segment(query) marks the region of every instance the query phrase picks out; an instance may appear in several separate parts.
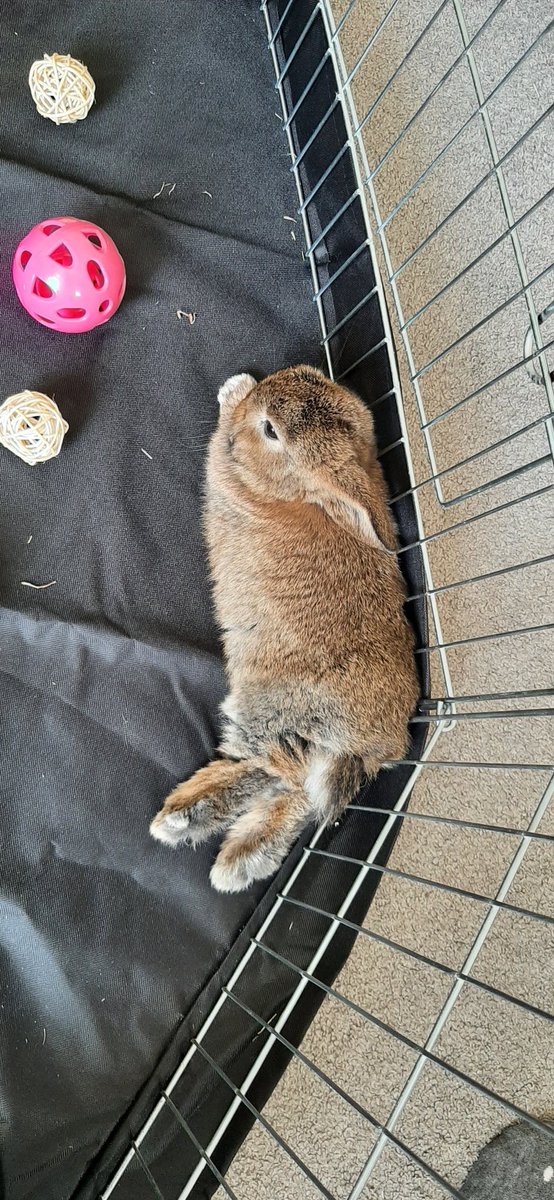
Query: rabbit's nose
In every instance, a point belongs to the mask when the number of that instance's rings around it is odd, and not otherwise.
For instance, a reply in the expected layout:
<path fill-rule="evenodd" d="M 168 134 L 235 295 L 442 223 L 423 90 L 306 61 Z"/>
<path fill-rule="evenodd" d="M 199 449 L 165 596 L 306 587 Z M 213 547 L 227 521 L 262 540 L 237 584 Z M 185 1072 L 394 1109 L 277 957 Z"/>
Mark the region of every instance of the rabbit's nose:
<path fill-rule="evenodd" d="M 220 406 L 233 407 L 248 395 L 256 385 L 256 381 L 251 375 L 244 373 L 229 378 L 222 386 L 219 390 L 217 399 Z"/>

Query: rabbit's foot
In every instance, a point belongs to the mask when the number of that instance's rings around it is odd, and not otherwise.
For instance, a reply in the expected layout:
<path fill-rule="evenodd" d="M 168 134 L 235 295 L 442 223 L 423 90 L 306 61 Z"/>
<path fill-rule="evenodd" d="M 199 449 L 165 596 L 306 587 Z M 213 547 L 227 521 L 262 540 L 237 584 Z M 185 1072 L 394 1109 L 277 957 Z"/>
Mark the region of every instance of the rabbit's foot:
<path fill-rule="evenodd" d="M 256 881 L 269 877 L 275 873 L 281 863 L 281 856 L 270 847 L 261 848 L 231 855 L 222 850 L 218 856 L 210 871 L 210 880 L 215 890 L 224 893 L 234 893 L 246 890 Z"/>
<path fill-rule="evenodd" d="M 308 802 L 303 790 L 282 791 L 272 799 L 258 799 L 232 826 L 227 835 L 210 873 L 210 877 L 213 887 L 220 892 L 238 892 L 246 889 L 254 882 L 274 874 L 301 830 L 310 818 Z"/>
<path fill-rule="evenodd" d="M 182 843 L 194 846 L 206 840 L 220 828 L 220 820 L 216 816 L 209 800 L 199 800 L 186 808 L 180 809 L 171 809 L 166 807 L 167 802 L 153 820 L 150 826 L 150 832 L 153 837 L 167 845 L 174 847 Z"/>
<path fill-rule="evenodd" d="M 154 818 L 150 826 L 152 836 L 170 846 L 176 846 L 181 842 L 196 845 L 206 840 L 215 833 L 231 825 L 250 803 L 254 795 L 264 794 L 271 782 L 265 772 L 252 760 L 234 760 L 222 758 L 214 761 L 198 771 L 188 780 L 178 785 L 165 801 L 163 807 Z"/>

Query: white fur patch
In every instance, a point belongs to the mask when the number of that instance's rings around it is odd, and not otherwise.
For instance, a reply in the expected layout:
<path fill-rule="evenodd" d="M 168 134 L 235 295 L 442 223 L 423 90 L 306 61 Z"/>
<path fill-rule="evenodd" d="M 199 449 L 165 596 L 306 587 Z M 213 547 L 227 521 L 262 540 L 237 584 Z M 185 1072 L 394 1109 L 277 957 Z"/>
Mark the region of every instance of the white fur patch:
<path fill-rule="evenodd" d="M 315 813 L 321 815 L 327 813 L 328 799 L 328 772 L 331 760 L 326 754 L 315 754 L 310 760 L 308 773 L 304 783 L 304 789 Z"/>
<path fill-rule="evenodd" d="M 283 857 L 270 849 L 261 848 L 256 851 L 237 859 L 230 863 L 217 858 L 210 871 L 210 881 L 215 890 L 224 893 L 236 893 L 248 889 L 255 881 L 266 878 L 276 872 Z"/>
<path fill-rule="evenodd" d="M 256 385 L 256 381 L 251 375 L 244 373 L 230 377 L 222 386 L 219 390 L 217 399 L 220 406 L 235 406 L 250 393 Z"/>
<path fill-rule="evenodd" d="M 167 845 L 174 847 L 187 838 L 188 834 L 189 818 L 186 812 L 180 811 L 166 814 L 160 821 L 157 817 L 152 821 L 150 827 L 150 833 L 157 840 Z"/>
<path fill-rule="evenodd" d="M 237 703 L 232 693 L 225 698 L 220 707 L 221 713 L 231 721 L 235 723 L 239 720 L 239 712 Z"/>

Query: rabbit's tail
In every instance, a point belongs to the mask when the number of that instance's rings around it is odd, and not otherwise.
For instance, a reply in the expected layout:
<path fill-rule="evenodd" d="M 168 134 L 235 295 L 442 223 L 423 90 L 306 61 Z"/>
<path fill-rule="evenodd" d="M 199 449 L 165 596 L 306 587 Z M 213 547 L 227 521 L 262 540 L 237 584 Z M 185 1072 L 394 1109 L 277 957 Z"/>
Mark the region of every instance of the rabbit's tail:
<path fill-rule="evenodd" d="M 308 760 L 304 788 L 316 819 L 328 823 L 336 819 L 344 809 L 356 796 L 364 779 L 369 775 L 376 773 L 377 764 L 369 763 L 357 756 L 347 754 L 337 755 L 318 751 Z"/>
<path fill-rule="evenodd" d="M 355 797 L 364 778 L 377 772 L 378 764 L 354 755 L 336 755 L 291 738 L 272 745 L 263 759 L 231 763 L 233 777 L 224 808 L 223 822 L 228 826 L 228 832 L 211 872 L 211 882 L 217 890 L 225 892 L 240 891 L 257 879 L 266 877 L 275 871 L 304 827 L 313 819 L 319 824 L 330 824 Z"/>

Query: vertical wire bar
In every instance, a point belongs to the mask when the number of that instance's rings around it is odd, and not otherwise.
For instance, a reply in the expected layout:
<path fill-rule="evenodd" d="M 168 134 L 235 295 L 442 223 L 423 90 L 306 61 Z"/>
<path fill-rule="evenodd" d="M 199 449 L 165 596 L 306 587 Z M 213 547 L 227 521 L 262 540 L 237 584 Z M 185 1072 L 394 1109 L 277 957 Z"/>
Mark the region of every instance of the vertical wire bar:
<path fill-rule="evenodd" d="M 392 760 L 388 763 L 384 763 L 383 766 L 396 765 L 417 765 L 421 764 L 428 769 L 451 769 L 462 770 L 469 769 L 503 771 L 519 771 L 550 774 L 552 770 L 552 763 L 536 762 L 531 763 L 514 761 L 500 762 L 465 760 L 429 760 L 424 762 L 416 758 L 404 760 Z"/>
<path fill-rule="evenodd" d="M 423 542 L 428 543 L 435 541 L 460 529 L 476 523 L 500 512 L 550 493 L 554 490 L 554 484 L 547 484 L 523 495 L 493 506 L 454 523 L 425 536 Z M 413 542 L 402 546 L 398 550 L 398 555 L 415 548 L 421 543 Z"/>
<path fill-rule="evenodd" d="M 313 973 L 341 926 L 339 918 L 345 915 L 372 868 L 373 863 L 394 826 L 395 816 L 390 816 L 374 844 L 366 861 L 360 868 L 337 914 L 337 919 L 332 922 L 309 964 L 309 970 Z M 309 981 L 302 976 L 275 1024 L 275 1031 L 279 1034 L 297 1006 Z M 276 1038 L 269 1036 L 241 1085 L 241 1092 L 246 1095 L 262 1067 L 275 1042 Z M 206 1148 L 206 1152 L 211 1156 L 240 1105 L 240 1101 L 235 1097 Z M 415 782 L 423 768 L 422 764 L 413 774 L 403 790 L 395 806 L 395 812 L 405 806 Z M 252 940 L 249 950 L 229 982 L 227 988 L 232 991 L 245 966 L 256 950 L 256 943 Z M 307 851 L 283 890 L 286 894 L 291 890 L 299 874 L 310 858 Z M 186 1200 L 203 1168 L 201 1163 L 187 1183 L 178 1200 Z M 262 938 L 269 927 L 274 916 L 284 902 L 280 898 L 258 934 L 258 939 Z M 424 755 L 430 754 L 442 730 L 438 725 L 426 744 Z M 320 829 L 311 843 L 312 847 L 322 834 Z M 221 992 L 219 1007 L 225 1002 L 225 994 Z"/>
<path fill-rule="evenodd" d="M 550 707 L 542 708 L 524 708 L 503 710 L 460 711 L 456 711 L 456 722 L 462 722 L 467 721 L 514 720 L 549 717 L 554 716 L 554 708 Z M 414 715 L 411 719 L 414 724 L 427 724 L 435 722 L 444 722 L 444 716 L 440 710 L 437 714 L 431 713 L 424 715 Z M 525 915 L 539 916 L 531 912 Z M 457 696 L 453 696 L 453 702 L 457 701 Z M 550 918 L 541 917 L 542 921 Z M 313 851 L 318 854 L 324 851 Z"/>
<path fill-rule="evenodd" d="M 150 1186 L 153 1193 L 157 1200 L 165 1200 L 165 1199 L 154 1178 L 138 1147 L 133 1142 L 133 1146 L 135 1157 L 141 1168 Z"/>
<path fill-rule="evenodd" d="M 467 129 L 480 114 L 482 108 L 477 107 L 462 124 L 401 198 L 388 213 L 383 220 L 383 228 L 387 226 L 390 222 L 413 196 L 425 180 Z M 551 31 L 554 26 L 554 19 L 541 31 L 520 57 L 493 88 L 484 101 L 484 105 L 488 105 L 535 49 Z M 542 114 L 543 117 L 551 111 L 549 107 L 546 114 Z M 464 199 L 470 198 L 470 192 Z"/>
<path fill-rule="evenodd" d="M 507 630 L 502 630 L 484 634 L 467 636 L 467 638 L 454 639 L 439 643 L 431 643 L 415 650 L 415 654 L 427 654 L 436 651 L 441 648 L 452 648 L 460 646 L 513 637 L 552 630 L 554 625 L 551 621 L 530 626 L 518 627 Z M 464 698 L 456 693 L 456 700 L 461 702 Z M 484 699 L 485 696 L 471 697 L 477 700 Z M 543 694 L 539 689 L 533 695 Z M 501 698 L 501 692 L 497 698 Z"/>
<path fill-rule="evenodd" d="M 511 233 L 511 239 L 519 275 L 524 288 L 529 288 L 529 278 L 520 237 L 518 232 L 504 172 L 500 162 L 500 156 L 489 113 L 485 102 L 484 93 L 462 6 L 460 0 L 452 0 L 456 17 L 462 38 L 467 50 L 468 63 L 478 103 L 481 109 L 481 118 L 490 154 L 494 165 L 503 208 Z M 554 413 L 554 389 L 546 356 L 538 316 L 531 293 L 526 290 L 525 297 L 537 353 L 536 357 L 540 364 L 543 381 L 551 412 Z M 546 428 L 553 462 L 554 464 L 554 426 L 549 422 Z"/>
<path fill-rule="evenodd" d="M 369 301 L 377 295 L 377 287 L 373 287 L 343 318 L 332 327 L 321 341 L 320 344 L 328 341 L 336 335 Z M 386 338 L 384 337 L 371 348 L 377 350 L 386 344 Z"/>
<path fill-rule="evenodd" d="M 223 1069 L 209 1053 L 202 1044 L 198 1044 L 198 1050 L 234 1094 L 236 1100 L 247 1108 L 275 1142 L 290 1158 L 305 1176 L 327 1200 L 336 1200 L 323 1183 L 293 1149 L 249 1099 L 241 1088 L 237 1087 Z M 182 1200 L 182 1193 L 178 1200 Z"/>
<path fill-rule="evenodd" d="M 302 92 L 299 98 L 295 103 L 288 116 L 283 122 L 283 127 L 285 130 L 290 127 L 299 110 L 322 71 L 330 55 L 330 49 L 327 49 L 319 63 Z"/>
<path fill-rule="evenodd" d="M 268 45 L 270 49 L 274 45 L 279 34 L 291 10 L 295 0 L 289 0 L 281 16 L 277 22 L 270 39 Z M 263 2 L 260 6 L 261 11 L 263 11 L 264 5 Z"/>
<path fill-rule="evenodd" d="M 305 211 L 313 201 L 319 190 L 321 188 L 344 155 L 348 148 L 345 144 L 337 153 L 331 162 L 307 196 L 300 205 L 297 211 L 301 213 Z"/>
<path fill-rule="evenodd" d="M 547 554 L 487 572 L 446 583 L 435 588 L 435 593 L 441 593 L 483 582 L 495 578 L 544 564 L 554 561 L 554 554 Z M 410 593 L 406 598 L 407 603 L 426 597 L 426 592 Z"/>
<path fill-rule="evenodd" d="M 322 231 L 318 235 L 308 246 L 306 254 L 312 254 L 315 250 L 339 221 L 350 207 L 357 197 L 359 193 L 357 188 L 348 198 L 340 208 L 329 221 Z"/>
<path fill-rule="evenodd" d="M 203 1158 L 227 1196 L 231 1200 L 238 1200 L 238 1198 L 219 1170 L 203 1149 L 201 1144 L 196 1137 L 188 1123 L 170 1096 L 164 1093 L 164 1098 L 168 1107 L 171 1109 L 175 1118 L 184 1130 L 200 1156 Z"/>
<path fill-rule="evenodd" d="M 354 135 L 355 118 L 355 107 L 349 84 L 342 84 L 346 73 L 339 40 L 333 40 L 334 29 L 329 0 L 323 0 L 322 10 L 327 36 L 334 49 L 333 62 L 342 111 L 366 229 L 372 262 L 396 399 L 396 408 L 404 446 L 410 484 L 413 489 L 415 482 L 415 472 L 402 402 L 402 392 L 395 349 L 386 300 L 375 249 L 364 184 L 360 167 L 361 161 L 365 174 L 369 173 L 363 140 L 360 135 Z M 438 640 L 443 641 L 442 629 L 437 600 L 434 590 L 430 561 L 424 534 L 422 514 L 418 496 L 414 495 L 413 504 L 425 575 L 430 595 L 429 603 Z M 441 653 L 440 660 L 446 695 L 452 696 L 454 691 L 446 653 Z M 436 475 L 437 465 L 430 445 L 430 464 L 432 473 Z M 386 258 L 388 272 L 391 260 Z M 381 237 L 387 250 L 385 238 Z"/>
<path fill-rule="evenodd" d="M 404 330 L 410 328 L 413 323 L 446 295 L 468 274 L 494 251 L 504 244 L 519 227 L 524 223 L 554 195 L 554 187 L 552 187 L 515 220 L 513 228 L 505 230 L 474 258 L 453 276 L 430 298 L 407 318 L 403 327 Z M 420 374 L 429 369 L 430 365 L 448 353 L 464 339 L 502 311 L 506 307 L 515 300 L 526 294 L 529 289 L 534 286 L 554 269 L 554 265 L 550 263 L 525 284 L 521 284 L 519 288 L 453 342 L 441 350 L 430 362 L 420 369 Z"/>
<path fill-rule="evenodd" d="M 504 901 L 530 845 L 530 840 L 524 835 L 497 891 L 495 899 L 481 925 L 461 968 L 461 974 L 469 975 L 496 919 L 500 910 L 498 904 Z M 385 1124 L 386 1129 L 393 1130 L 411 1095 L 425 1066 L 426 1059 L 421 1055 L 412 1070 Z M 424 1050 L 433 1050 L 450 1016 L 464 985 L 464 979 L 458 979 L 454 984 L 425 1043 Z M 365 1165 L 349 1195 L 347 1200 L 359 1200 L 369 1178 L 384 1149 L 386 1143 L 382 1135 L 374 1147 Z M 553 775 L 536 809 L 528 828 L 529 833 L 535 832 L 547 810 L 554 791 L 554 775 Z"/>
<path fill-rule="evenodd" d="M 341 379 L 346 379 L 358 367 L 369 359 L 381 349 L 385 346 L 389 346 L 385 336 L 384 340 L 372 346 L 371 350 L 366 350 L 365 354 L 361 354 L 359 359 L 355 359 L 354 362 L 350 362 L 350 366 L 345 367 L 343 371 L 335 376 L 336 383 L 341 383 Z M 379 451 L 378 458 L 393 449 L 392 446 L 387 446 L 387 449 Z M 404 437 L 400 437 L 394 445 L 404 445 Z M 395 388 L 391 388 L 391 394 L 397 401 L 397 393 Z M 380 401 L 374 401 L 375 405 Z"/>
<path fill-rule="evenodd" d="M 314 302 L 320 296 L 324 294 L 337 280 L 361 255 L 368 247 L 367 239 L 356 249 L 326 281 L 318 290 L 317 294 L 312 298 Z"/>
<path fill-rule="evenodd" d="M 299 202 L 301 206 L 303 198 L 302 186 L 299 171 L 300 156 L 296 160 L 291 126 L 285 130 L 292 163 L 291 169 L 294 177 Z M 319 279 L 313 249 L 306 251 L 311 273 L 313 293 L 317 292 L 319 285 Z M 299 211 L 306 247 L 310 247 L 311 235 L 306 211 Z M 321 297 L 315 300 L 321 329 L 326 329 L 325 313 Z M 276 47 L 274 43 L 269 42 L 269 46 L 276 78 L 280 76 Z M 282 81 L 277 86 L 284 121 L 287 115 L 287 106 Z M 264 0 L 262 7 L 268 34 L 271 34 L 271 22 L 269 17 L 267 0 Z M 333 366 L 329 347 L 325 344 L 325 352 L 329 374 L 333 379 Z M 313 19 L 318 11 L 317 6 L 312 15 Z"/>
<path fill-rule="evenodd" d="M 466 59 L 469 47 L 473 46 L 504 6 L 508 0 L 499 0 L 473 36 L 470 41 L 456 57 L 439 80 L 434 84 L 431 90 L 417 109 L 404 125 L 400 133 L 390 145 L 383 156 L 373 169 L 371 177 L 375 178 L 400 143 L 439 91 L 446 83 L 455 70 Z"/>
<path fill-rule="evenodd" d="M 493 165 L 435 227 L 401 262 L 394 272 L 394 276 L 398 277 L 404 270 L 452 220 L 496 173 L 497 168 Z M 539 129 L 542 124 L 554 111 L 554 103 L 552 103 L 541 114 L 508 149 L 500 159 L 498 165 L 504 165 L 515 152 L 519 150 L 528 138 Z"/>
<path fill-rule="evenodd" d="M 341 924 L 363 938 L 388 948 L 411 960 L 430 967 L 453 980 L 460 979 L 480 991 L 509 1003 L 544 1020 L 550 1024 L 554 1024 L 554 1013 L 548 1011 L 473 977 L 468 975 L 430 957 L 408 948 L 383 935 L 377 934 L 367 928 L 345 918 L 341 918 Z M 334 919 L 334 914 L 315 905 L 287 896 L 286 903 L 331 920 Z M 531 838 L 539 837 L 539 834 L 526 834 Z M 376 808 L 368 811 L 382 812 Z M 410 816 L 409 812 L 403 816 Z"/>
<path fill-rule="evenodd" d="M 299 151 L 296 156 L 293 152 L 292 159 L 291 172 L 298 168 L 307 152 L 316 140 L 328 120 L 337 106 L 339 102 L 337 97 L 335 97 L 324 115 L 320 120 L 304 145 Z"/>
<path fill-rule="evenodd" d="M 474 901 L 488 908 L 493 904 L 502 909 L 549 927 L 554 926 L 554 917 L 537 910 L 523 907 L 506 901 L 453 884 L 448 884 L 430 877 L 388 866 L 384 866 L 373 863 L 369 869 L 381 876 L 387 876 L 443 893 L 459 896 L 464 899 Z M 355 866 L 364 866 L 366 861 L 355 856 L 311 847 L 306 853 L 338 863 L 349 863 Z M 529 715 L 536 716 L 534 712 L 530 714 L 526 709 L 517 716 Z M 550 710 L 550 715 L 554 715 L 554 710 Z M 511 714 L 500 714 L 503 716 Z"/>
<path fill-rule="evenodd" d="M 478 397 L 497 385 L 534 360 L 536 354 L 531 354 L 520 359 L 494 376 L 459 400 L 455 402 L 432 418 L 426 423 L 425 428 L 430 428 L 444 420 Z M 544 345 L 544 350 L 550 350 L 554 345 L 554 338 Z"/>
<path fill-rule="evenodd" d="M 352 82 L 382 31 L 393 14 L 400 0 L 393 0 L 392 4 L 381 19 L 369 39 L 361 54 L 351 70 L 347 81 L 349 85 Z M 339 33 L 342 25 L 342 20 L 333 32 L 332 43 L 336 42 Z"/>
<path fill-rule="evenodd" d="M 374 101 L 360 123 L 352 127 L 355 135 L 361 133 L 366 124 L 385 96 L 406 64 L 410 59 L 435 23 L 449 4 L 451 0 L 442 0 L 438 7 L 415 40 Z M 350 89 L 354 77 L 345 79 L 343 87 Z M 501 4 L 506 0 L 500 0 Z"/>
<path fill-rule="evenodd" d="M 516 826 L 510 826 L 441 815 L 428 812 L 413 811 L 408 809 L 402 813 L 395 814 L 399 823 L 414 821 L 428 823 L 449 828 L 491 833 L 503 837 L 520 837 L 526 835 L 531 840 L 554 845 L 554 834 L 548 834 L 537 832 L 531 833 Z M 391 815 L 392 811 L 376 805 L 359 804 L 355 802 L 347 805 L 347 811 L 358 812 L 367 812 L 377 815 L 387 814 Z M 288 903 L 301 903 L 290 896 L 286 898 Z"/>
<path fill-rule="evenodd" d="M 551 414 L 547 413 L 507 435 L 496 442 L 486 446 L 440 471 L 438 476 L 442 478 L 459 470 L 468 465 L 485 458 L 500 448 L 509 444 L 532 431 L 542 427 L 550 418 Z M 517 474 L 543 462 L 542 458 L 515 468 L 511 471 L 487 481 L 478 488 L 470 489 L 459 496 L 446 502 L 448 507 L 461 498 L 465 498 Z M 433 478 L 428 476 L 416 484 L 414 489 L 408 488 L 389 497 L 389 503 L 396 503 L 424 487 L 433 484 Z"/>
<path fill-rule="evenodd" d="M 317 3 L 297 40 L 281 71 L 278 71 L 275 87 L 279 90 L 293 62 L 317 17 L 318 13 L 318 6 Z M 271 47 L 273 53 L 274 47 Z"/>

